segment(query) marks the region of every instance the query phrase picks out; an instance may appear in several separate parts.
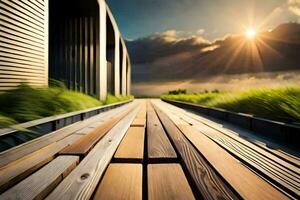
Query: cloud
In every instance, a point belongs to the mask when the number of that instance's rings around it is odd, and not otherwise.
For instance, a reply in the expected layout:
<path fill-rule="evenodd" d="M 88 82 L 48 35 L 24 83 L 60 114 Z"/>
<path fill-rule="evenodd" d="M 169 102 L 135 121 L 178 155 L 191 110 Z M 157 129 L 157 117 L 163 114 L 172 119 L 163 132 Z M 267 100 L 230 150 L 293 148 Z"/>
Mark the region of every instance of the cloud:
<path fill-rule="evenodd" d="M 209 81 L 205 82 L 195 82 L 190 80 L 180 81 L 159 82 L 141 83 L 136 83 L 132 85 L 133 94 L 138 95 L 156 95 L 158 96 L 163 93 L 167 93 L 168 91 L 177 89 L 181 88 L 184 89 L 188 89 L 188 92 L 201 92 L 206 90 L 211 91 L 217 89 L 221 91 L 228 90 L 244 90 L 252 88 L 271 87 L 282 87 L 296 85 L 294 86 L 300 85 L 300 71 L 288 71 L 282 72 L 267 72 L 250 74 L 236 75 L 219 75 L 211 77 Z"/>
<path fill-rule="evenodd" d="M 300 23 L 300 0 L 288 0 L 287 5 L 288 3 L 288 11 L 293 14 L 299 17 L 298 20 Z"/>
<path fill-rule="evenodd" d="M 290 11 L 294 14 L 298 16 L 300 16 L 300 7 L 294 6 L 290 6 L 289 8 L 289 12 Z"/>
<path fill-rule="evenodd" d="M 198 29 L 197 32 L 197 34 L 201 35 L 206 31 L 203 29 Z"/>
<path fill-rule="evenodd" d="M 173 30 L 169 30 L 164 32 L 155 34 L 147 37 L 142 38 L 132 41 L 127 41 L 128 48 L 132 51 L 132 58 L 133 62 L 138 63 L 149 63 L 153 62 L 157 59 L 184 53 L 185 52 L 191 52 L 209 46 L 209 41 L 201 36 L 190 35 L 184 32 L 180 31 Z"/>
<path fill-rule="evenodd" d="M 160 85 L 171 82 L 186 82 L 187 81 L 191 83 L 208 82 L 215 76 L 223 76 L 233 74 L 240 74 L 266 72 L 300 69 L 299 67 L 300 59 L 298 55 L 300 39 L 300 25 L 295 23 L 289 23 L 278 26 L 271 31 L 262 32 L 260 37 L 264 40 L 263 43 L 256 43 L 256 48 L 251 48 L 251 42 L 242 35 L 228 35 L 221 39 L 211 42 L 207 40 L 201 35 L 195 35 L 182 31 L 170 30 L 152 35 L 132 41 L 127 41 L 127 46 L 131 56 L 133 70 L 132 79 L 135 84 L 144 84 L 144 85 L 156 83 Z"/>
<path fill-rule="evenodd" d="M 300 4 L 300 0 L 288 0 L 288 4 Z"/>

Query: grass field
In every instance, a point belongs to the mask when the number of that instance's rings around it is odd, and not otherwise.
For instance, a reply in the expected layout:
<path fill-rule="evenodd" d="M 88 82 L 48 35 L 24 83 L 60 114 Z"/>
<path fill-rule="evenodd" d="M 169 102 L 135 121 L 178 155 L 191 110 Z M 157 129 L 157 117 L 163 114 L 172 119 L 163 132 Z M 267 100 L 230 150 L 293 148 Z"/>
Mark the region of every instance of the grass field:
<path fill-rule="evenodd" d="M 300 125 L 300 87 L 284 87 L 286 88 L 260 89 L 253 89 L 245 91 L 233 91 L 213 93 L 211 92 L 206 93 L 190 94 L 162 95 L 161 96 L 162 99 L 166 99 L 182 101 L 194 103 L 210 107 L 222 108 L 231 111 L 250 114 L 260 117 L 269 119 L 288 123 L 292 123 Z"/>
<path fill-rule="evenodd" d="M 33 88 L 27 85 L 20 85 L 17 89 L 4 93 L 0 95 L 0 128 L 2 128 L 18 123 L 34 120 L 45 117 L 89 108 L 131 99 L 134 97 L 130 96 L 116 97 L 108 94 L 106 101 L 102 102 L 90 96 L 81 93 L 68 90 L 63 86 L 58 86 L 47 88 L 41 88 L 39 89 Z"/>

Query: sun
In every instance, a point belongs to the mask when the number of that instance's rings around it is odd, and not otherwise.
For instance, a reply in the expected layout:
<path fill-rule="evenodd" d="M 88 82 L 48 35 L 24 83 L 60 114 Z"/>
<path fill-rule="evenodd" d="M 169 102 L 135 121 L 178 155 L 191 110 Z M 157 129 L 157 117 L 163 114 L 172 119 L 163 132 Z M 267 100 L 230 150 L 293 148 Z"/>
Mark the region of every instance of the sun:
<path fill-rule="evenodd" d="M 245 35 L 246 33 L 246 37 L 249 39 L 254 39 L 255 38 L 257 33 L 256 32 L 254 29 L 247 29 Z"/>

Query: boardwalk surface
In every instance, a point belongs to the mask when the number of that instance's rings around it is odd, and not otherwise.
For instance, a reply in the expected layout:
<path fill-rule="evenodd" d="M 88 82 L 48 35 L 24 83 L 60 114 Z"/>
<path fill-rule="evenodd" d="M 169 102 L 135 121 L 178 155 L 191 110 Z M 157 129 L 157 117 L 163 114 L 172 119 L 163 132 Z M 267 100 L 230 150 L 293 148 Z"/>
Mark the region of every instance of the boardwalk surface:
<path fill-rule="evenodd" d="M 73 124 L 60 130 L 0 153 L 0 199 L 137 199 L 273 199 L 299 199 L 300 193 L 300 159 L 279 149 L 272 149 L 256 141 L 240 137 L 238 132 L 234 132 L 207 118 L 156 99 L 149 100 L 137 100 L 117 108 L 102 113 L 82 122 Z"/>

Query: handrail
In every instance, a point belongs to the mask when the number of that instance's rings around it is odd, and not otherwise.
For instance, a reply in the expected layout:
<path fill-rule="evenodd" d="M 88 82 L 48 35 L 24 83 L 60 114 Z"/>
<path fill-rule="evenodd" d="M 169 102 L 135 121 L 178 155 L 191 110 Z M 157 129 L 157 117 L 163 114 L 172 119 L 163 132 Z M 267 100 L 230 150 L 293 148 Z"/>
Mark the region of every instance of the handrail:
<path fill-rule="evenodd" d="M 205 115 L 220 119 L 242 127 L 255 132 L 256 133 L 264 136 L 272 140 L 282 144 L 287 145 L 292 148 L 297 148 L 296 149 L 300 150 L 299 144 L 300 138 L 300 126 L 294 125 L 262 118 L 247 114 L 233 112 L 218 108 L 212 108 L 196 104 L 185 102 L 177 101 L 175 100 L 161 99 L 166 102 L 182 108 L 191 109 Z"/>
<path fill-rule="evenodd" d="M 101 112 L 115 108 L 123 105 L 133 101 L 134 100 L 128 100 L 126 101 L 120 102 L 112 104 L 101 106 L 90 108 L 84 110 L 76 111 L 68 113 L 52 116 L 39 119 L 23 123 L 0 129 L 0 137 L 17 132 L 18 132 L 23 129 L 29 129 L 31 128 L 44 126 L 50 123 L 52 126 L 53 131 L 57 130 L 67 125 L 83 120 L 100 113 Z M 68 121 L 69 118 L 72 121 Z M 65 121 L 65 123 L 62 122 Z"/>

